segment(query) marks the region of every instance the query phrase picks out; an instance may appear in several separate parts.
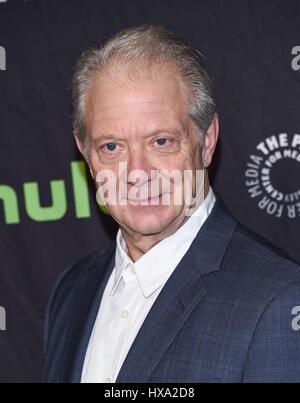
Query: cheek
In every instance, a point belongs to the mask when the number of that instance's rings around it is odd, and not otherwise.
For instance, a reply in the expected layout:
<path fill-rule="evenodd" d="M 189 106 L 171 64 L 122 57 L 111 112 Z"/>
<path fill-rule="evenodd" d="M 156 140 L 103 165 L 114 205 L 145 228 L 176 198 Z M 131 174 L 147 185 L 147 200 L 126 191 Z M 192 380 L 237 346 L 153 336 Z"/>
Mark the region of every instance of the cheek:
<path fill-rule="evenodd" d="M 193 164 L 195 169 L 200 169 L 204 168 L 202 166 L 202 157 L 200 147 L 198 147 L 195 152 L 193 156 Z"/>
<path fill-rule="evenodd" d="M 95 178 L 97 174 L 100 169 L 101 169 L 98 158 L 96 157 L 98 156 L 93 153 L 88 153 L 88 162 L 90 170 L 91 171 L 92 171 L 94 176 Z"/>
<path fill-rule="evenodd" d="M 183 153 L 181 159 L 177 162 L 181 164 L 182 168 L 182 170 L 190 170 L 199 169 L 200 163 L 199 165 L 200 159 L 200 152 L 199 152 L 197 147 L 193 148 L 189 148 Z"/>
<path fill-rule="evenodd" d="M 177 153 L 172 154 L 168 156 L 165 155 L 161 156 L 151 156 L 151 164 L 153 168 L 159 170 L 163 169 L 172 170 L 178 170 L 182 171 L 186 169 L 193 169 L 194 153 L 192 147 L 184 147 Z"/>
<path fill-rule="evenodd" d="M 119 174 L 118 169 L 118 168 L 110 166 L 109 167 L 102 164 L 96 161 L 97 162 L 91 162 L 90 165 L 91 173 L 95 183 L 96 189 L 97 189 L 104 184 L 106 184 L 106 189 L 108 189 L 110 193 L 112 190 L 115 194 L 118 189 Z"/>

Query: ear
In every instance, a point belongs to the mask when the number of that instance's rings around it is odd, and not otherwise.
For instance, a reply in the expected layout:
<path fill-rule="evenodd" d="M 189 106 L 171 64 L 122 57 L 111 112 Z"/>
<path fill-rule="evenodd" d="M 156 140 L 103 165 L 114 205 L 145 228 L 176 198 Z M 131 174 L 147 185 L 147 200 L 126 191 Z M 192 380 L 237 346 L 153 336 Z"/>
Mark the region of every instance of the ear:
<path fill-rule="evenodd" d="M 94 180 L 94 175 L 92 170 L 91 167 L 87 154 L 85 150 L 84 145 L 82 141 L 77 134 L 77 133 L 74 129 L 73 133 L 77 147 L 83 157 L 89 168 L 90 172 L 91 175 Z"/>
<path fill-rule="evenodd" d="M 209 127 L 205 135 L 203 147 L 202 156 L 203 163 L 205 168 L 208 168 L 211 163 L 217 142 L 219 131 L 219 125 L 218 116 L 216 112 Z"/>

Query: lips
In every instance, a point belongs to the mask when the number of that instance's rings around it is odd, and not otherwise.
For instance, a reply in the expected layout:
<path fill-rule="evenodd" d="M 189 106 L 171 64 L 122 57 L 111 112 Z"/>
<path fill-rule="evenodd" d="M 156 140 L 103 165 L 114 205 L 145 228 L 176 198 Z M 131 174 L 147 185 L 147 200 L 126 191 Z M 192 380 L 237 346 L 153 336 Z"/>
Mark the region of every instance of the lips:
<path fill-rule="evenodd" d="M 151 201 L 156 201 L 161 198 L 163 194 L 161 194 L 156 196 L 155 196 L 147 198 L 148 199 L 128 199 L 128 202 L 132 204 L 149 203 L 150 205 Z"/>
<path fill-rule="evenodd" d="M 155 197 L 150 197 L 146 199 L 127 199 L 129 203 L 135 206 L 140 206 L 138 205 L 145 206 L 157 206 L 168 205 L 172 204 L 169 196 L 169 198 L 165 198 L 163 197 L 171 194 L 169 193 L 171 192 L 164 192 Z"/>

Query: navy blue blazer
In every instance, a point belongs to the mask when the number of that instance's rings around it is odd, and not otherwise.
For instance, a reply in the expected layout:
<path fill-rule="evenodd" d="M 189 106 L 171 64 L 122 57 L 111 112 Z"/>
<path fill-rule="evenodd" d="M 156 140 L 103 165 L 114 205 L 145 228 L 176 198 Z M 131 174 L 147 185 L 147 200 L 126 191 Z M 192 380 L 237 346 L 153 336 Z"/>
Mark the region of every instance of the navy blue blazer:
<path fill-rule="evenodd" d="M 163 288 L 143 324 L 125 360 L 117 378 L 117 382 L 300 382 L 300 314 L 300 273 L 299 266 L 288 259 L 263 239 L 247 230 L 233 218 L 217 193 L 216 202 L 209 216 L 186 253 Z M 80 382 L 82 368 L 89 339 L 105 287 L 114 265 L 115 243 L 107 249 L 87 257 L 64 272 L 56 282 L 47 306 L 45 321 L 45 382 Z"/>

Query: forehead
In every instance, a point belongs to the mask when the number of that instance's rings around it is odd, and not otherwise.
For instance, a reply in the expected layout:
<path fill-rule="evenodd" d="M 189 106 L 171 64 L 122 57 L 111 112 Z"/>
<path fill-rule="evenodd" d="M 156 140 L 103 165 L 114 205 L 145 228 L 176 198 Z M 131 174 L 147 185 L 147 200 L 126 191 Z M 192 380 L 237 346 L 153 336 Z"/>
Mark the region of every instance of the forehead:
<path fill-rule="evenodd" d="M 177 120 L 179 124 L 187 117 L 187 110 L 188 98 L 183 81 L 174 71 L 174 69 L 164 65 L 155 65 L 145 70 L 139 70 L 137 75 L 125 69 L 106 69 L 97 74 L 88 92 L 86 102 L 86 114 L 88 131 L 94 131 L 96 126 L 99 130 L 105 126 L 131 124 L 149 125 L 157 123 L 161 120 L 173 122 Z"/>

